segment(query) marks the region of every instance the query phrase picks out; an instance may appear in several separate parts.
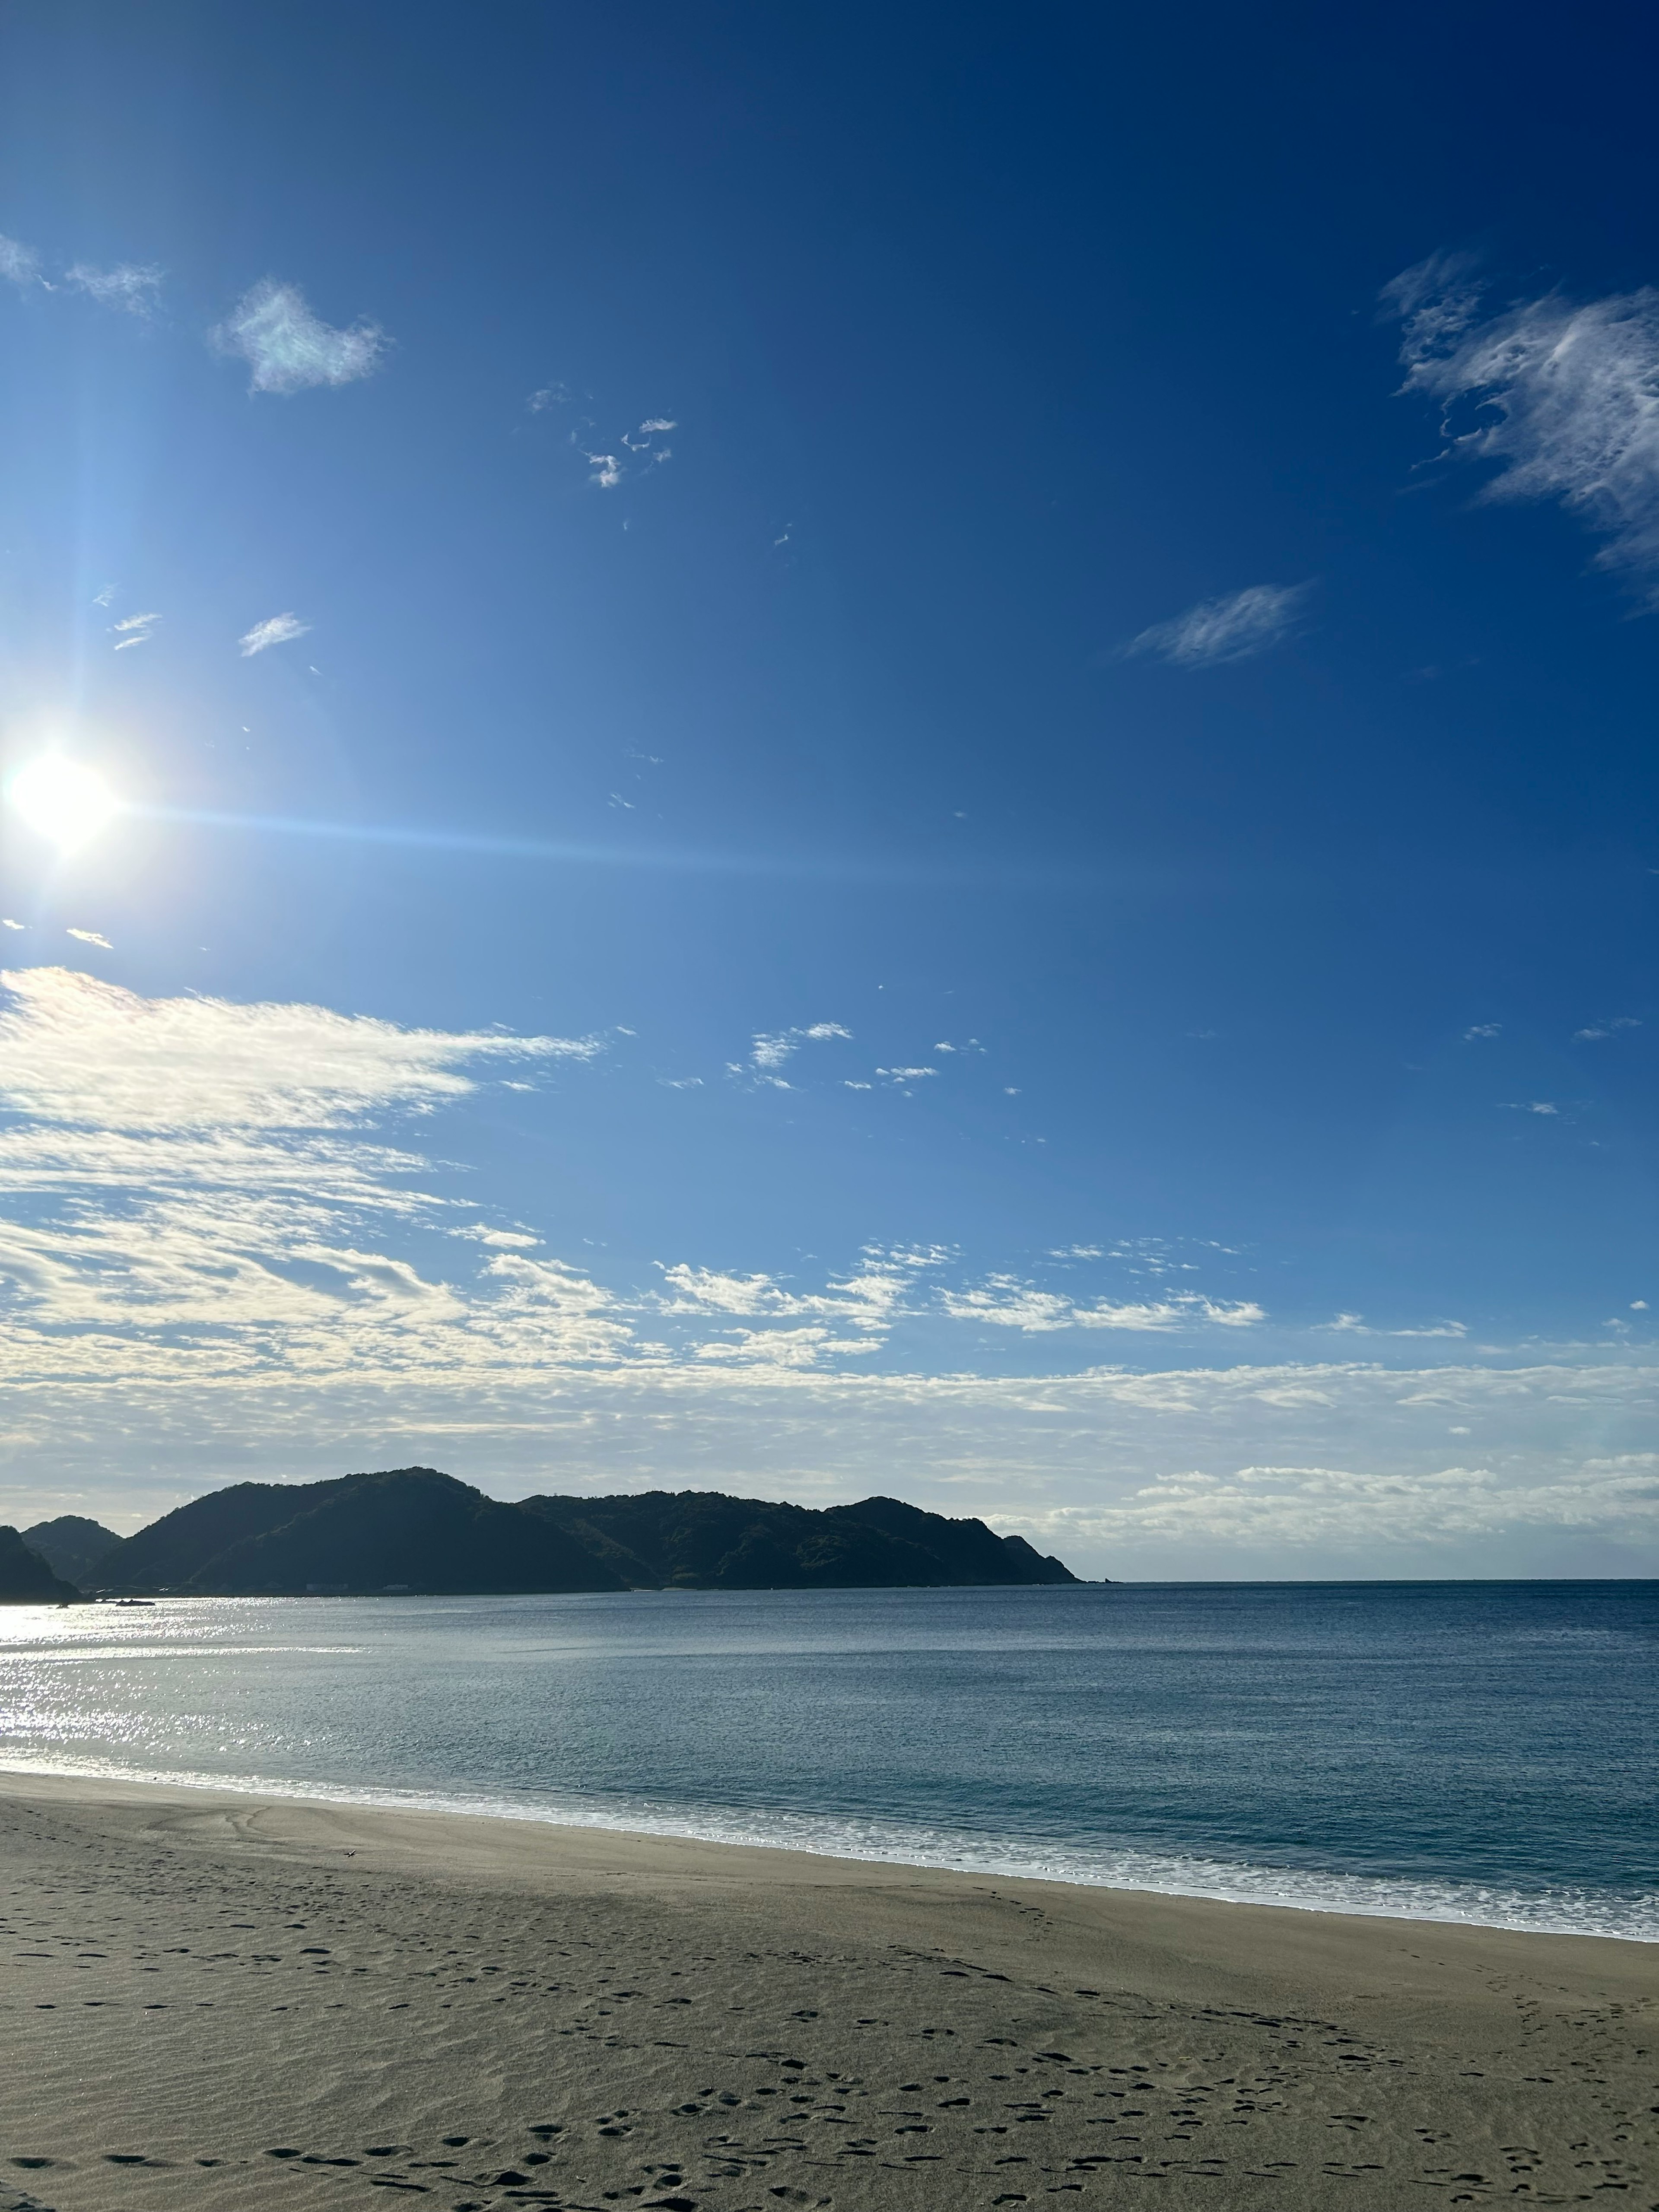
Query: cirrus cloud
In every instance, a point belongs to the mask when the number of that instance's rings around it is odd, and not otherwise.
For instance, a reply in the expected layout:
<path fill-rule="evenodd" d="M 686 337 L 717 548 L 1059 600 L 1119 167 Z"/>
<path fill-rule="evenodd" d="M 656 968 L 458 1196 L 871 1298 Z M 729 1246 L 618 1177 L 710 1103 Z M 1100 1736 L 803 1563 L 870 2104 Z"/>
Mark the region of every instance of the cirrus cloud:
<path fill-rule="evenodd" d="M 299 620 L 291 611 L 268 618 L 257 623 L 238 640 L 241 657 L 252 657 L 276 645 L 290 641 L 309 633 L 312 625 Z"/>
<path fill-rule="evenodd" d="M 1490 310 L 1471 257 L 1442 253 L 1404 272 L 1383 289 L 1385 306 L 1401 322 L 1406 392 L 1419 392 L 1440 404 L 1445 453 L 1491 461 L 1497 471 L 1480 494 L 1485 501 L 1554 500 L 1605 540 L 1595 559 L 1602 568 L 1649 575 L 1659 567 L 1659 291 L 1650 287 L 1579 304 L 1555 292 Z M 1658 580 L 1644 586 L 1650 604 L 1659 605 Z"/>
<path fill-rule="evenodd" d="M 307 387 L 343 386 L 371 375 L 380 364 L 389 341 L 378 325 L 363 318 L 347 329 L 331 326 L 314 315 L 299 287 L 269 277 L 253 285 L 210 336 L 216 350 L 246 361 L 252 371 L 250 391 L 287 396 Z"/>
<path fill-rule="evenodd" d="M 1256 585 L 1227 596 L 1201 602 L 1178 616 L 1152 625 L 1138 635 L 1123 650 L 1125 658 L 1151 654 L 1176 666 L 1191 667 L 1229 663 L 1262 653 L 1292 635 L 1313 586 L 1309 582 L 1290 586 Z"/>
<path fill-rule="evenodd" d="M 144 318 L 153 313 L 163 273 L 157 265 L 122 263 L 104 269 L 78 262 L 65 272 L 64 282 L 67 286 L 82 292 L 95 301 Z"/>

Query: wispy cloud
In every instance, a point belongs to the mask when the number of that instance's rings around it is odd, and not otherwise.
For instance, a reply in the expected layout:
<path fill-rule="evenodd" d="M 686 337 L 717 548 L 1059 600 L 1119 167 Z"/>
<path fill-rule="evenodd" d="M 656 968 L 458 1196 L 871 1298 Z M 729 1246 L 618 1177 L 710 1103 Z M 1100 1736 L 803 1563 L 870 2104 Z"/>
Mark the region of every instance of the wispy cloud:
<path fill-rule="evenodd" d="M 103 270 L 84 263 L 76 263 L 66 271 L 64 282 L 69 286 L 83 292 L 99 303 L 142 316 L 153 313 L 164 273 L 158 265 L 121 263 Z"/>
<path fill-rule="evenodd" d="M 1574 1041 L 1594 1041 L 1603 1040 L 1618 1033 L 1642 1026 L 1640 1019 L 1621 1016 L 1574 1031 Z"/>
<path fill-rule="evenodd" d="M 9 1109 L 52 1122 L 131 1131 L 347 1127 L 371 1110 L 427 1111 L 476 1087 L 463 1066 L 478 1060 L 593 1059 L 602 1048 L 594 1041 L 405 1030 L 390 1023 L 303 1004 L 240 1006 L 211 998 L 147 999 L 72 970 L 43 968 L 0 974 L 10 1006 L 0 1014 L 0 1099 Z"/>
<path fill-rule="evenodd" d="M 1495 1022 L 1473 1025 L 1463 1032 L 1463 1042 L 1491 1038 L 1500 1034 L 1502 1025 Z"/>
<path fill-rule="evenodd" d="M 1659 566 L 1659 292 L 1649 288 L 1578 305 L 1556 293 L 1490 311 L 1470 257 L 1439 253 L 1395 278 L 1382 296 L 1402 324 L 1407 392 L 1419 392 L 1440 403 L 1446 452 L 1492 461 L 1498 470 L 1480 496 L 1487 500 L 1554 500 L 1572 511 L 1605 540 L 1595 559 L 1606 569 L 1647 574 Z M 1659 581 L 1646 586 L 1650 601 L 1659 605 Z"/>
<path fill-rule="evenodd" d="M 994 1324 L 1032 1334 L 1074 1328 L 1162 1333 L 1206 1324 L 1232 1328 L 1252 1327 L 1267 1319 L 1265 1310 L 1253 1301 L 1217 1301 L 1197 1292 L 1180 1292 L 1157 1300 L 1115 1302 L 1105 1299 L 1084 1307 L 1065 1294 L 1042 1291 L 1012 1276 L 1000 1274 L 990 1277 L 984 1285 L 962 1291 L 942 1291 L 939 1303 L 952 1318 Z"/>
<path fill-rule="evenodd" d="M 751 1073 L 778 1088 L 791 1087 L 777 1073 L 803 1043 L 836 1040 L 851 1041 L 852 1032 L 838 1023 L 823 1022 L 769 1033 L 757 1033 L 753 1036 L 750 1061 L 746 1069 L 739 1063 L 731 1063 L 729 1072 L 738 1074 Z"/>
<path fill-rule="evenodd" d="M 425 1224 L 445 1204 L 408 1183 L 428 1164 L 368 1134 L 387 1114 L 420 1114 L 470 1094 L 480 1060 L 593 1057 L 593 1041 L 416 1031 L 312 1006 L 234 1006 L 216 999 L 148 1000 L 68 969 L 40 968 L 0 976 L 0 1103 L 16 1118 L 0 1134 L 0 1289 L 15 1357 L 132 1377 L 167 1368 L 205 1380 L 227 1355 L 252 1372 L 335 1369 L 374 1345 L 396 1364 L 412 1352 L 452 1366 L 470 1321 L 486 1364 L 510 1340 L 525 1358 L 556 1337 L 568 1357 L 600 1358 L 626 1329 L 610 1317 L 612 1297 L 569 1268 L 496 1246 L 469 1297 L 423 1275 L 413 1257 L 383 1248 L 386 1224 Z M 103 1332 L 99 1352 L 81 1334 L 90 1322 Z"/>
<path fill-rule="evenodd" d="M 161 617 L 158 612 L 150 611 L 133 615 L 118 621 L 111 628 L 118 641 L 113 649 L 118 651 L 149 641 Z"/>
<path fill-rule="evenodd" d="M 878 1343 L 868 1339 L 836 1339 L 829 1328 L 814 1323 L 794 1328 L 763 1329 L 734 1328 L 696 1346 L 695 1357 L 702 1361 L 733 1363 L 752 1369 L 790 1370 L 819 1368 L 832 1356 L 870 1356 L 880 1349 Z"/>
<path fill-rule="evenodd" d="M 291 611 L 272 617 L 257 623 L 239 639 L 241 657 L 252 657 L 276 645 L 290 641 L 309 633 L 312 625 L 299 620 Z"/>
<path fill-rule="evenodd" d="M 653 442 L 659 434 L 678 427 L 673 419 L 656 416 L 641 422 L 636 433 L 623 432 L 618 441 L 634 459 L 631 471 L 637 477 L 640 472 L 672 459 L 672 449 Z M 630 466 L 614 453 L 591 449 L 588 441 L 594 434 L 595 425 L 590 418 L 570 433 L 570 441 L 591 467 L 590 482 L 604 489 L 617 489 L 630 473 Z M 562 387 L 549 387 L 546 393 L 532 394 L 530 403 L 532 412 L 568 398 L 570 395 Z"/>
<path fill-rule="evenodd" d="M 574 396 L 564 383 L 556 382 L 533 392 L 526 401 L 527 410 L 532 412 L 543 412 L 554 406 L 571 404 Z"/>
<path fill-rule="evenodd" d="M 28 927 L 9 917 L 0 917 L 0 927 L 15 931 L 23 931 Z"/>
<path fill-rule="evenodd" d="M 1152 654 L 1174 665 L 1188 667 L 1228 663 L 1262 653 L 1291 635 L 1313 586 L 1304 583 L 1290 586 L 1259 584 L 1228 596 L 1200 603 L 1179 616 L 1153 625 L 1139 634 L 1123 649 L 1126 657 Z"/>
<path fill-rule="evenodd" d="M 313 386 L 341 386 L 369 375 L 380 366 L 388 342 L 379 326 L 364 319 L 347 329 L 328 325 L 313 313 L 299 287 L 268 277 L 251 288 L 211 337 L 219 351 L 244 359 L 252 368 L 251 391 L 286 395 Z"/>
<path fill-rule="evenodd" d="M 794 1291 L 768 1273 L 740 1275 L 682 1262 L 662 1267 L 665 1287 L 656 1310 L 665 1316 L 698 1320 L 719 1315 L 770 1324 L 805 1322 L 815 1325 L 806 1330 L 727 1329 L 696 1350 L 696 1357 L 716 1359 L 781 1358 L 786 1365 L 815 1364 L 836 1352 L 865 1352 L 905 1310 L 915 1275 L 933 1263 L 927 1255 L 901 1252 L 866 1253 L 857 1272 L 831 1279 L 821 1291 Z M 765 1350 L 765 1338 L 793 1335 L 793 1348 L 775 1355 Z M 855 1332 L 854 1337 L 836 1336 L 821 1322 Z"/>
<path fill-rule="evenodd" d="M 1555 1116 L 1559 1113 L 1559 1107 L 1553 1102 L 1532 1101 L 1528 1102 L 1503 1102 L 1503 1110 L 1515 1110 L 1535 1115 Z"/>
<path fill-rule="evenodd" d="M 31 286 L 40 283 L 40 259 L 33 249 L 4 234 L 0 234 L 0 277 L 21 287 Z"/>
<path fill-rule="evenodd" d="M 1659 1548 L 1659 1455 L 1651 1451 L 1657 1373 L 1636 1364 L 1389 1367 L 1374 1359 L 1264 1364 L 1092 1365 L 1078 1373 L 979 1374 L 894 1364 L 901 1327 L 938 1340 L 938 1281 L 955 1253 L 878 1248 L 823 1282 L 677 1262 L 648 1295 L 611 1288 L 433 1181 L 448 1171 L 388 1137 L 387 1120 L 459 1105 L 507 1064 L 591 1059 L 594 1041 L 415 1031 L 318 1007 L 146 999 L 64 969 L 12 973 L 0 1011 L 0 1371 L 9 1386 L 6 1517 L 70 1480 L 100 1510 L 155 1511 L 238 1469 L 261 1479 L 385 1462 L 370 1452 L 487 1472 L 507 1490 L 713 1480 L 744 1494 L 853 1498 L 890 1485 L 898 1466 L 918 1503 L 988 1514 L 1091 1573 L 1237 1573 L 1241 1548 L 1278 1571 L 1452 1571 L 1558 1572 L 1607 1540 Z M 1125 1349 L 1151 1349 L 1172 1328 L 1248 1328 L 1259 1309 L 1162 1291 L 1139 1305 L 1032 1304 L 1013 1318 L 1032 1286 L 1003 1277 L 978 1286 L 1008 1314 L 1000 1327 L 1051 1352 L 1069 1326 L 1090 1351 L 1126 1327 Z M 1448 1429 L 1472 1431 L 1483 1457 L 1448 1467 Z"/>
<path fill-rule="evenodd" d="M 114 950 L 110 940 L 100 933 L 74 927 L 67 927 L 66 933 L 72 939 L 106 950 Z"/>

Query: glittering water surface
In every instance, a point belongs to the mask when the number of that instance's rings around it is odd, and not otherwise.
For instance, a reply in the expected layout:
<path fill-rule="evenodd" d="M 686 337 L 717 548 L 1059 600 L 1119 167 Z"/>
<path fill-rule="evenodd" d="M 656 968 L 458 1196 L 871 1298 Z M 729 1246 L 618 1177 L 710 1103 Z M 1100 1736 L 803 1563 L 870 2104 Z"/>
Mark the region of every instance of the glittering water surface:
<path fill-rule="evenodd" d="M 1203 1895 L 1658 1939 L 1659 1583 L 1601 1583 L 1082 1587 L 1078 1589 L 445 1599 L 163 1600 L 150 1610 L 0 1608 L 0 1763 L 38 1771 L 129 1776 L 533 1817 Z"/>

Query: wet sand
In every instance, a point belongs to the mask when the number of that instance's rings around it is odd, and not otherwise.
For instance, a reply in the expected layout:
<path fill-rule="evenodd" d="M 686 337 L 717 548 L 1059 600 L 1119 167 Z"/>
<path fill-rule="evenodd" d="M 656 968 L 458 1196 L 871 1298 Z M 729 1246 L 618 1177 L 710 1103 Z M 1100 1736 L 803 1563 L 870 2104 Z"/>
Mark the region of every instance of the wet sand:
<path fill-rule="evenodd" d="M 367 2208 L 417 2195 L 435 2212 L 491 2212 L 511 2204 L 694 2212 L 780 2212 L 780 2208 L 1102 2206 L 1296 2207 L 1659 2202 L 1659 1947 L 1184 1900 L 514 1822 L 5 1774 L 0 1790 L 0 2210 L 240 2212 L 240 2207 Z"/>

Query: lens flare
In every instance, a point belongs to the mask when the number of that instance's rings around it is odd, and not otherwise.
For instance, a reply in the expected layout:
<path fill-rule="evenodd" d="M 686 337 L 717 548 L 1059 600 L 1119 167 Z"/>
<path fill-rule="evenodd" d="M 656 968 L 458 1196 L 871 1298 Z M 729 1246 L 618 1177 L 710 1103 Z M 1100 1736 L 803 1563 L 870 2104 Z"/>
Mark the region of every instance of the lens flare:
<path fill-rule="evenodd" d="M 118 802 L 97 772 L 54 753 L 28 763 L 14 775 L 7 787 L 6 798 L 31 829 L 66 853 L 76 848 L 94 836 L 116 811 Z"/>

